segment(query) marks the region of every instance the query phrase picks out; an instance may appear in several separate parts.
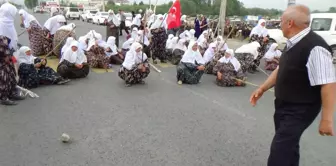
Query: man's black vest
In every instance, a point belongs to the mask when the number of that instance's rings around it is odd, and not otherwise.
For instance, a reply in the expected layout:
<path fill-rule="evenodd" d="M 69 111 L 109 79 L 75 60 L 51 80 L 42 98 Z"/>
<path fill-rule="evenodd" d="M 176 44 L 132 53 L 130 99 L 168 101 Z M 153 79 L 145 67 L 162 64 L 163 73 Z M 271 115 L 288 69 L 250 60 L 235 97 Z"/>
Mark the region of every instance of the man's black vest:
<path fill-rule="evenodd" d="M 308 71 L 306 65 L 312 49 L 317 46 L 320 46 L 330 51 L 331 53 L 331 49 L 322 37 L 311 31 L 306 36 L 290 49 L 285 49 L 280 59 L 279 66 L 275 88 L 275 95 L 276 99 L 293 103 L 310 103 L 321 102 L 321 86 L 311 86 L 309 80 Z"/>

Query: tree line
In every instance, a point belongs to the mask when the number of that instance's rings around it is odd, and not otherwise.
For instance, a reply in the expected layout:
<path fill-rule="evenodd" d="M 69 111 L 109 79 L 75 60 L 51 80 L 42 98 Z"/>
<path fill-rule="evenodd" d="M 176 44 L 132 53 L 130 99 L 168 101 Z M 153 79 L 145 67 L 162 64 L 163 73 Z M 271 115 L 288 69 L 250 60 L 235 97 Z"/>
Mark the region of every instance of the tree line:
<path fill-rule="evenodd" d="M 194 16 L 198 14 L 209 15 L 219 15 L 221 0 L 182 0 L 180 1 L 183 14 Z M 277 16 L 281 15 L 282 11 L 277 9 L 273 9 L 251 8 L 246 8 L 243 3 L 238 0 L 227 0 L 227 5 L 226 16 L 239 16 L 252 15 L 273 16 Z M 114 0 L 110 0 L 106 6 L 106 8 L 115 10 L 119 10 L 119 9 L 127 11 L 138 11 L 139 9 L 144 10 L 150 6 L 141 2 L 137 4 L 135 2 L 131 5 L 123 4 L 120 6 L 116 6 Z M 171 2 L 161 5 L 157 5 L 156 9 L 156 13 L 167 13 L 173 2 Z M 128 1 L 122 0 L 118 0 L 116 2 L 120 3 L 125 3 Z"/>

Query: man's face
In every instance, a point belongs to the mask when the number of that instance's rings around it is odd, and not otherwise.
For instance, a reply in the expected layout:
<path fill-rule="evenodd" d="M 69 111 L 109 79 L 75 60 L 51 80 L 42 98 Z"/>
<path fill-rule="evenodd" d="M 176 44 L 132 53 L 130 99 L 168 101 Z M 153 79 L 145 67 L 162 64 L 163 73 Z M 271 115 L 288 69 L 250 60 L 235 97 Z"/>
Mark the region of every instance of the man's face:
<path fill-rule="evenodd" d="M 281 18 L 281 24 L 280 22 L 282 32 L 283 32 L 284 37 L 287 37 L 289 34 L 290 28 L 292 27 L 292 23 L 291 23 L 292 21 L 287 19 L 286 16 L 283 15 Z"/>

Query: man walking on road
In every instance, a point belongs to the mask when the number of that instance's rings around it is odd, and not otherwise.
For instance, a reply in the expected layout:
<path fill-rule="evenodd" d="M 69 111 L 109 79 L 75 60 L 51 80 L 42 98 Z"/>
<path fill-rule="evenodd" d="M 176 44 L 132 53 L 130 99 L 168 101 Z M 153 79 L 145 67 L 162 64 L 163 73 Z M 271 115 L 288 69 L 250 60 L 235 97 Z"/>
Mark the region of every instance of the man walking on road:
<path fill-rule="evenodd" d="M 122 36 L 122 30 L 124 29 L 127 34 L 128 38 L 130 34 L 129 33 L 128 29 L 127 29 L 125 21 L 126 21 L 126 17 L 124 13 L 124 11 L 120 10 L 119 9 L 120 20 L 121 24 L 120 22 L 120 36 Z"/>
<path fill-rule="evenodd" d="M 336 87 L 336 78 L 335 69 L 332 63 L 331 49 L 325 41 L 318 35 L 310 30 L 309 26 L 310 22 L 310 12 L 308 8 L 302 5 L 295 5 L 289 7 L 282 15 L 281 25 L 284 36 L 289 39 L 280 60 L 279 66 L 263 84 L 252 95 L 250 99 L 251 104 L 254 106 L 263 93 L 275 85 L 275 112 L 274 116 L 275 130 L 275 134 L 271 146 L 270 155 L 268 161 L 268 166 L 299 166 L 300 153 L 299 152 L 299 144 L 301 136 L 306 129 L 310 126 L 322 109 L 319 132 L 323 136 L 334 136 L 333 125 L 334 110 Z"/>

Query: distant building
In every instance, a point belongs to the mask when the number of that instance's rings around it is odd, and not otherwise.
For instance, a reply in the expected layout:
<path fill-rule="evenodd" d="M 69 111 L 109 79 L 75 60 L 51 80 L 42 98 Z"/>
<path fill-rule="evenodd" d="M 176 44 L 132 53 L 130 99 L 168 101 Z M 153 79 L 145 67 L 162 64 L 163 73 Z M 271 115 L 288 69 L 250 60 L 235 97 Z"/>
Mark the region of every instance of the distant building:
<path fill-rule="evenodd" d="M 295 5 L 296 4 L 296 0 L 288 0 L 288 6 Z"/>

